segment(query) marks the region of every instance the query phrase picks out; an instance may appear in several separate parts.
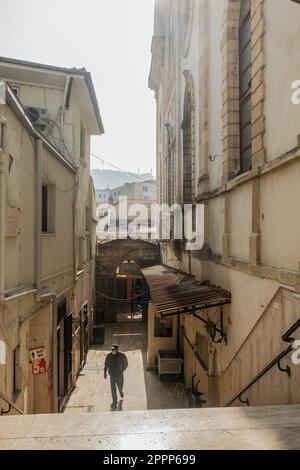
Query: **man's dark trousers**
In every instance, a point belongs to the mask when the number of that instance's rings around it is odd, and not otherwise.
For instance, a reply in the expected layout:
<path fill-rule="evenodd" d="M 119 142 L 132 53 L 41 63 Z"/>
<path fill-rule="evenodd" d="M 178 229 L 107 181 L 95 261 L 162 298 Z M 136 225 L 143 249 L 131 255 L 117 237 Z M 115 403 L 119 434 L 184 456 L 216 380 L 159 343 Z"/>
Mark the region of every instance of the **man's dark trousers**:
<path fill-rule="evenodd" d="M 117 386 L 120 394 L 120 396 L 123 392 L 124 378 L 123 374 L 119 374 L 121 375 L 116 375 L 110 376 L 111 387 L 111 391 L 113 403 L 112 404 L 113 406 L 117 406 L 118 401 L 117 398 Z"/>

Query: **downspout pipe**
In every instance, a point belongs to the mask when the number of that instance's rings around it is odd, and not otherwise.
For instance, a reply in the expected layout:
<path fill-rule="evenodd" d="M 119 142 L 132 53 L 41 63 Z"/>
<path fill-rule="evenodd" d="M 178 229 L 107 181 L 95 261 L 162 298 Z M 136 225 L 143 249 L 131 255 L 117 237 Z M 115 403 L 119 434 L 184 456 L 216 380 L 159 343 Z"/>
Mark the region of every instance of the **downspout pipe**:
<path fill-rule="evenodd" d="M 6 118 L 0 115 L 0 305 L 4 305 L 5 299 L 5 247 L 6 225 L 6 188 L 7 170 L 8 172 L 7 163 L 7 122 Z M 1 105 L 0 108 L 1 111 Z"/>
<path fill-rule="evenodd" d="M 77 278 L 78 264 L 78 260 L 77 255 L 79 251 L 78 230 L 78 193 L 79 189 L 78 174 L 77 172 L 75 175 L 75 185 L 73 201 L 73 253 L 74 275 L 74 286 L 76 286 Z"/>
<path fill-rule="evenodd" d="M 45 301 L 50 300 L 52 304 L 52 358 L 53 380 L 53 398 L 52 396 L 53 404 L 53 413 L 58 413 L 58 389 L 57 362 L 58 358 L 57 353 L 57 313 L 58 297 L 56 293 L 48 293 L 40 296 L 41 301 Z"/>
<path fill-rule="evenodd" d="M 62 145 L 61 146 L 61 150 L 64 155 L 65 151 L 63 144 L 65 139 L 64 138 L 64 131 L 65 113 L 66 109 L 68 109 L 67 105 L 67 101 L 68 93 L 70 86 L 70 75 L 67 75 L 65 83 L 65 87 L 64 92 L 62 105 L 61 112 L 61 118 L 60 127 Z"/>
<path fill-rule="evenodd" d="M 36 244 L 35 249 L 35 282 L 38 295 L 41 293 L 41 246 L 42 224 L 42 168 L 43 148 L 43 144 L 41 139 L 36 141 L 35 153 L 36 161 L 36 229 L 35 240 Z"/>
<path fill-rule="evenodd" d="M 53 394 L 52 398 L 53 412 L 58 413 L 58 398 L 57 355 L 57 294 L 53 293 L 49 293 L 41 295 L 41 259 L 42 255 L 41 250 L 42 222 L 42 172 L 43 150 L 43 143 L 41 139 L 36 140 L 36 246 L 35 250 L 36 259 L 35 270 L 36 278 L 35 280 L 37 293 L 40 301 L 50 300 L 52 304 L 52 359 L 53 381 Z"/>

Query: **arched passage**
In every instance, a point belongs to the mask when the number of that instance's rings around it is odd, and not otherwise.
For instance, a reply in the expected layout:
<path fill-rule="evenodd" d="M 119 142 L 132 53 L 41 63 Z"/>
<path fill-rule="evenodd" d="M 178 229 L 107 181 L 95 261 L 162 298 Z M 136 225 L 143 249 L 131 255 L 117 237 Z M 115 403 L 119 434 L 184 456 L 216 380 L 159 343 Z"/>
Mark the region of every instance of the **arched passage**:
<path fill-rule="evenodd" d="M 96 308 L 94 322 L 97 324 L 105 322 L 127 321 L 134 320 L 147 321 L 148 288 L 142 277 L 141 269 L 147 267 L 160 263 L 160 252 L 158 244 L 142 240 L 123 239 L 125 240 L 113 240 L 105 243 L 99 244 L 97 248 L 96 267 Z"/>

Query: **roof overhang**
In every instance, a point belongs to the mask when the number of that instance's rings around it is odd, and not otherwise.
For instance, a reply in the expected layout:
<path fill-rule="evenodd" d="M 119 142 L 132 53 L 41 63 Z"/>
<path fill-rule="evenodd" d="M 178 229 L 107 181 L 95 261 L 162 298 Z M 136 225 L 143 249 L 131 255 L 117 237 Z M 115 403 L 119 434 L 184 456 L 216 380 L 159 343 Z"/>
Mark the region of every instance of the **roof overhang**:
<path fill-rule="evenodd" d="M 67 168 L 74 173 L 77 173 L 77 167 L 73 163 L 68 160 L 46 139 L 44 135 L 37 131 L 28 117 L 22 105 L 18 99 L 15 94 L 11 89 L 8 84 L 5 84 L 5 99 L 7 104 L 11 109 L 17 117 L 29 134 L 37 140 L 41 140 L 43 142 L 43 146 L 58 160 Z"/>
<path fill-rule="evenodd" d="M 66 81 L 66 77 L 69 76 L 79 81 L 84 83 L 84 87 L 87 91 L 86 95 L 90 102 L 91 110 L 95 123 L 92 127 L 92 135 L 100 135 L 104 133 L 104 128 L 95 91 L 90 72 L 89 72 L 84 68 L 79 69 L 75 68 L 71 68 L 59 67 L 4 57 L 0 57 L 0 77 L 4 80 L 10 82 L 33 83 L 51 87 L 55 87 L 64 89 Z"/>
<path fill-rule="evenodd" d="M 151 301 L 155 304 L 157 312 L 164 316 L 170 316 L 182 313 L 191 313 L 197 310 L 203 310 L 229 304 L 231 303 L 231 293 L 217 286 L 213 285 L 209 282 L 199 283 L 193 277 L 163 265 L 158 265 L 141 270 L 149 287 Z"/>

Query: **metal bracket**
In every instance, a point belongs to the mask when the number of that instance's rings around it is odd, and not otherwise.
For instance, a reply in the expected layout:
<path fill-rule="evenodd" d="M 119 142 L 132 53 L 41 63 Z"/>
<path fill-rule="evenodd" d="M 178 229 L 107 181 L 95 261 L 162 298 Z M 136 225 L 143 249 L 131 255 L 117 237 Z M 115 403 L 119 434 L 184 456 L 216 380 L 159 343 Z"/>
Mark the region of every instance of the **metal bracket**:
<path fill-rule="evenodd" d="M 291 375 L 291 369 L 289 365 L 286 366 L 286 368 L 282 368 L 280 364 L 280 359 L 277 363 L 278 369 L 282 372 L 286 372 L 290 377 Z"/>
<path fill-rule="evenodd" d="M 240 403 L 245 404 L 249 407 L 250 406 L 249 399 L 247 398 L 244 400 L 243 401 L 240 394 L 239 399 Z"/>

